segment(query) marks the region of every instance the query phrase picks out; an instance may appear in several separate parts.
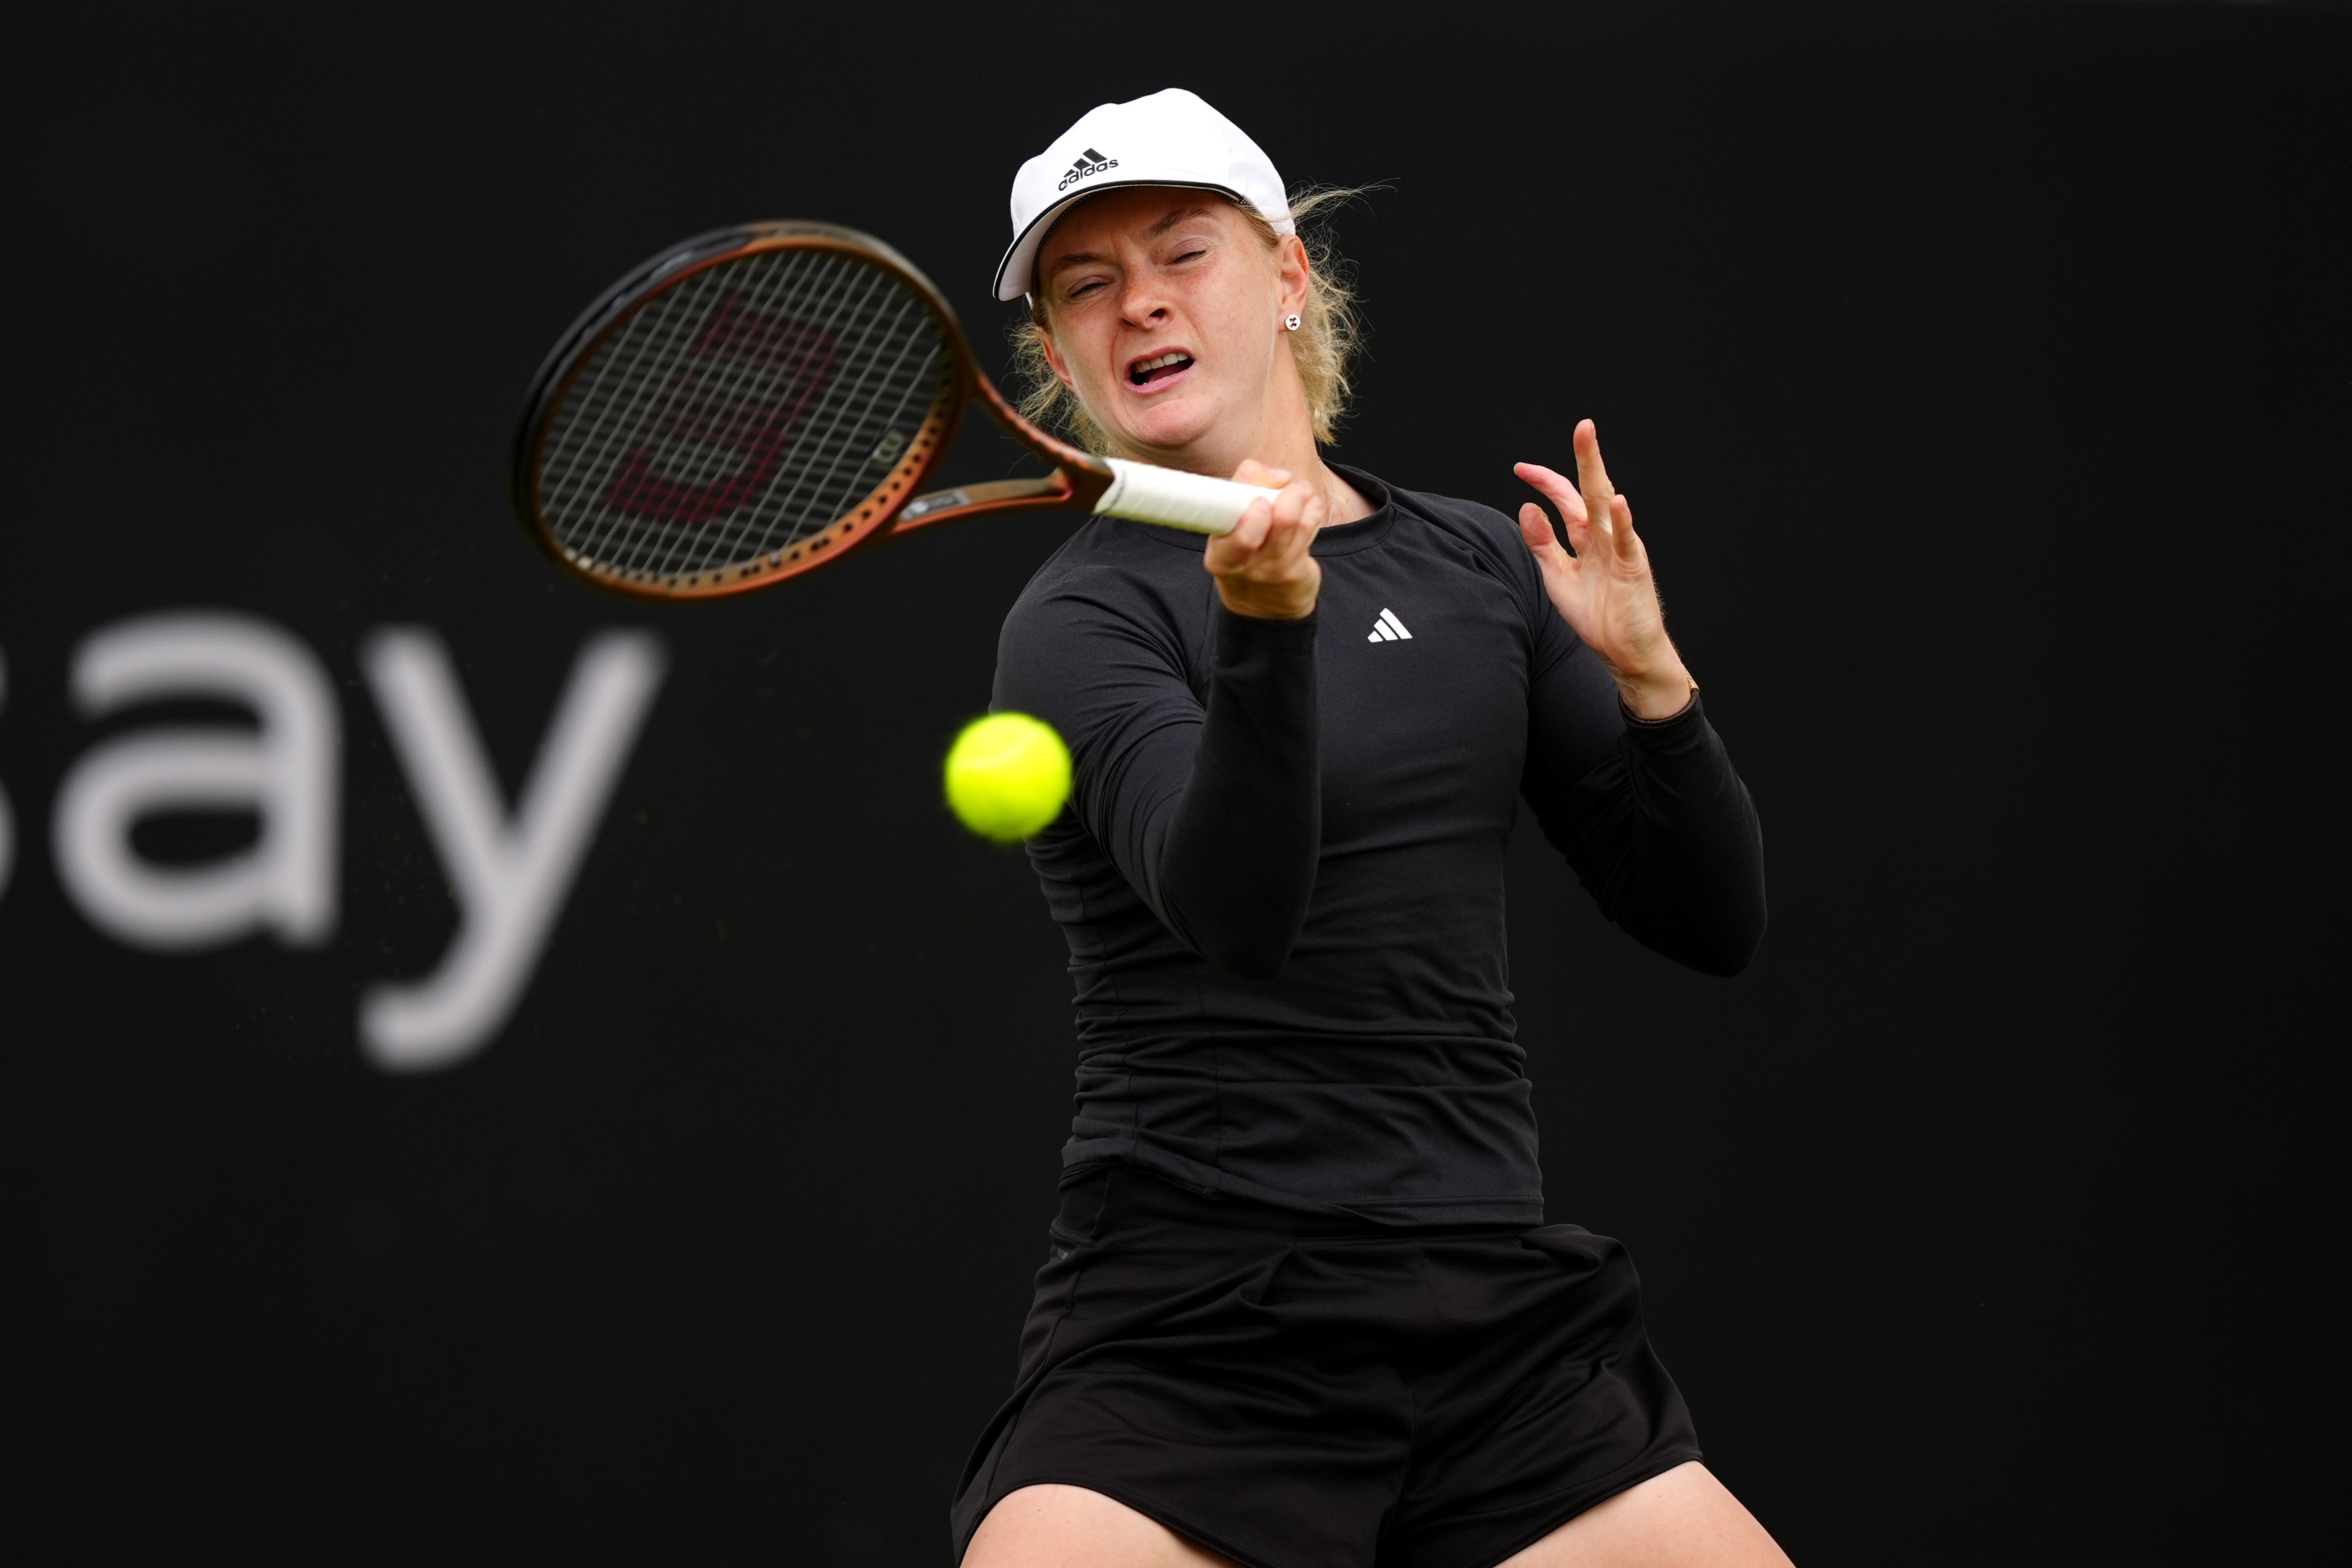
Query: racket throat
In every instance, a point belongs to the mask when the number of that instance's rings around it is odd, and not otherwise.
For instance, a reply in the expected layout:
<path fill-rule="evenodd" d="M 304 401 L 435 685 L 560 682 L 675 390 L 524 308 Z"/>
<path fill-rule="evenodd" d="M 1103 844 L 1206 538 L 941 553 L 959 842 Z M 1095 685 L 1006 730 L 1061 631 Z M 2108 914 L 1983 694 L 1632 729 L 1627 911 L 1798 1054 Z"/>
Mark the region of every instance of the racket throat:
<path fill-rule="evenodd" d="M 1041 478 L 985 481 L 932 492 L 915 498 L 901 510 L 891 531 L 895 534 L 985 512 L 1066 508 L 1089 509 L 1109 483 L 1109 476 L 1083 472 Z"/>

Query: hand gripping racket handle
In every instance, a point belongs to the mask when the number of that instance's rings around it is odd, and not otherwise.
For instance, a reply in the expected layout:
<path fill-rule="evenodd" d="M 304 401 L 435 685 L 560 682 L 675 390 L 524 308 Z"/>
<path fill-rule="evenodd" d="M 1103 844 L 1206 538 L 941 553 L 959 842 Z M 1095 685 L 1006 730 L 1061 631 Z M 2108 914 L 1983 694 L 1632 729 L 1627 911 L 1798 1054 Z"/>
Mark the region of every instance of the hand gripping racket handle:
<path fill-rule="evenodd" d="M 1115 478 L 1093 506 L 1094 512 L 1211 534 L 1230 533 L 1250 504 L 1262 498 L 1272 500 L 1277 490 L 1117 458 L 1106 459 Z"/>

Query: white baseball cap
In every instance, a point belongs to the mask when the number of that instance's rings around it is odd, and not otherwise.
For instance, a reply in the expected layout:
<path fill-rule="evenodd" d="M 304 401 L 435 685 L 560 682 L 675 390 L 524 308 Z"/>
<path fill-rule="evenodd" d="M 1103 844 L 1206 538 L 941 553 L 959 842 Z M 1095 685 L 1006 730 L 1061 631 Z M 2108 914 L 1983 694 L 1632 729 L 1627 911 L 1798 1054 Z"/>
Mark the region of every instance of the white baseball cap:
<path fill-rule="evenodd" d="M 1024 163 L 1013 184 L 1010 205 L 1013 239 L 996 274 L 996 298 L 1005 301 L 1024 296 L 1030 287 L 1037 248 L 1057 217 L 1075 202 L 1109 188 L 1140 185 L 1193 187 L 1220 193 L 1254 210 L 1281 235 L 1295 232 L 1281 179 L 1265 153 L 1233 122 L 1189 89 L 1170 89 L 1126 103 L 1100 105 L 1086 114 L 1040 154 Z"/>

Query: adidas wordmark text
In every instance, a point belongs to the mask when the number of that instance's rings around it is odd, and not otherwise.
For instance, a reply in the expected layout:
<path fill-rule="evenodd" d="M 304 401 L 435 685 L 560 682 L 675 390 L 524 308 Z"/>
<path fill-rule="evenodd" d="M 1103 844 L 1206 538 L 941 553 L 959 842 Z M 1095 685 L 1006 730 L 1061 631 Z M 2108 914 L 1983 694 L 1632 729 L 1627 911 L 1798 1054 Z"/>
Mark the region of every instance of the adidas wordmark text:
<path fill-rule="evenodd" d="M 1071 185 L 1084 179 L 1118 166 L 1118 160 L 1106 157 L 1093 147 L 1083 149 L 1076 162 L 1055 187 L 1057 191 L 1066 190 Z"/>

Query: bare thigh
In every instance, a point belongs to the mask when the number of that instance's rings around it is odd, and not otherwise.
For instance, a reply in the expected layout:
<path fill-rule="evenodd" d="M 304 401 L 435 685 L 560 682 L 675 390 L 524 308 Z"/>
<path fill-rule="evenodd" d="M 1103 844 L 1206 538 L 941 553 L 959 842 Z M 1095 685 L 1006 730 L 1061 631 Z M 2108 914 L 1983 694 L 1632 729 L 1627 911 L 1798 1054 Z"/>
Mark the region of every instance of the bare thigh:
<path fill-rule="evenodd" d="M 1507 1561 L 1500 1568 L 1793 1568 L 1787 1557 L 1753 1517 L 1700 1463 L 1691 1460 L 1598 1504 Z"/>
<path fill-rule="evenodd" d="M 1102 1494 L 1075 1486 L 1045 1483 L 1014 1490 L 997 1502 L 977 1530 L 962 1561 L 962 1568 L 1237 1568 L 1230 1560 L 1195 1545 L 1146 1516 Z"/>
<path fill-rule="evenodd" d="M 1693 1460 L 1601 1503 L 1507 1561 L 1498 1568 L 1792 1568 L 1789 1559 L 1743 1506 L 1700 1464 Z M 997 1503 L 975 1533 L 961 1568 L 1236 1568 L 1231 1562 L 1181 1537 L 1152 1520 L 1097 1492 L 1066 1485 L 1036 1485 L 1014 1491 Z"/>

